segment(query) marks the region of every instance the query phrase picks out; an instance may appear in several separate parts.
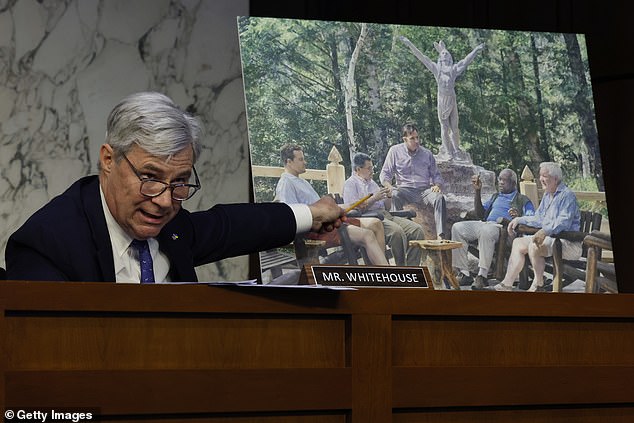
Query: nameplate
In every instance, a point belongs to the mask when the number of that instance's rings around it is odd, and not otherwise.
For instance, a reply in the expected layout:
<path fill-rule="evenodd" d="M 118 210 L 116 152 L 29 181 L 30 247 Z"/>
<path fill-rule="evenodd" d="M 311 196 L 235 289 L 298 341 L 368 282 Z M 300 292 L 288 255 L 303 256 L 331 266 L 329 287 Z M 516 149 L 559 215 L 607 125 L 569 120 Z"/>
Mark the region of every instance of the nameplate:
<path fill-rule="evenodd" d="M 426 267 L 373 266 L 337 265 L 305 265 L 302 271 L 301 279 L 308 284 L 315 284 L 329 286 L 341 286 L 388 287 L 428 288 L 432 287 L 429 271 Z"/>

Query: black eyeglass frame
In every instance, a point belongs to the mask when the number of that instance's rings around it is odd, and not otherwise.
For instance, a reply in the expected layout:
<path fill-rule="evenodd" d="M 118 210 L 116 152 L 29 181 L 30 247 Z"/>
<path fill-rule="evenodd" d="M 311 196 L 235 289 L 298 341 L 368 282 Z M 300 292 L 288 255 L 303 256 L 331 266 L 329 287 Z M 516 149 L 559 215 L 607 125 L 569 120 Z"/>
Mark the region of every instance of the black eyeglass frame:
<path fill-rule="evenodd" d="M 192 168 L 195 178 L 195 184 L 183 183 L 167 183 L 157 179 L 145 177 L 137 170 L 124 153 L 121 153 L 122 156 L 129 165 L 135 174 L 139 179 L 141 183 L 139 188 L 142 195 L 149 198 L 157 197 L 161 195 L 169 188 L 171 189 L 171 199 L 178 201 L 184 201 L 190 199 L 201 187 L 200 181 L 196 170 L 193 165 Z M 143 192 L 143 185 L 147 182 L 151 182 L 158 183 L 163 185 L 163 189 L 159 192 L 155 194 L 148 194 Z M 174 189 L 180 187 L 187 187 L 195 189 L 185 198 L 174 198 Z"/>

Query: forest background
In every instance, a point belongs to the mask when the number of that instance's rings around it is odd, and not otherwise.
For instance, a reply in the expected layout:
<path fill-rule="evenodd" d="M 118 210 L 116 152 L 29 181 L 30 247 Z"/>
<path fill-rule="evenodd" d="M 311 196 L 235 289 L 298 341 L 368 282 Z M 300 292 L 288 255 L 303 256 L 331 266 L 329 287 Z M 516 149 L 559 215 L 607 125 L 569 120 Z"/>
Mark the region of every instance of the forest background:
<path fill-rule="evenodd" d="M 402 142 L 400 129 L 405 122 L 417 123 L 422 144 L 437 155 L 441 142 L 436 102 L 437 85 L 433 76 L 398 38 L 404 35 L 424 54 L 436 63 L 438 55 L 433 42 L 444 41 L 456 64 L 482 42 L 485 47 L 456 82 L 461 148 L 470 154 L 474 164 L 495 172 L 508 167 L 520 174 L 526 164 L 536 173 L 542 161 L 556 161 L 562 165 L 565 183 L 574 190 L 604 191 L 604 185 L 584 35 L 574 34 L 320 21 L 248 17 L 239 17 L 238 21 L 252 165 L 280 166 L 279 149 L 285 143 L 298 143 L 304 148 L 310 169 L 325 169 L 329 150 L 334 145 L 343 154 L 347 177 L 350 173 L 350 157 L 358 151 L 370 154 L 378 171 L 390 146 Z M 273 201 L 276 179 L 255 177 L 253 181 L 256 201 Z M 606 205 L 581 204 L 582 209 L 599 211 L 607 217 Z M 325 181 L 312 181 L 319 194 L 326 194 Z"/>

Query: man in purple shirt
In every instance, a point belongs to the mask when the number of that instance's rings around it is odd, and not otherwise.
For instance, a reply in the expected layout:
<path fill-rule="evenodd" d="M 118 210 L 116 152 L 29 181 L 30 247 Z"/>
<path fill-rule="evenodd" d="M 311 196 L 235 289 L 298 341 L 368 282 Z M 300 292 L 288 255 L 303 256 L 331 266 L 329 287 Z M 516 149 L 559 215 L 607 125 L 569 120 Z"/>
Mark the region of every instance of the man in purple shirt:
<path fill-rule="evenodd" d="M 372 178 L 373 174 L 373 164 L 370 157 L 364 153 L 356 153 L 352 160 L 353 173 L 345 182 L 343 190 L 344 203 L 351 204 L 370 194 L 374 195 L 356 208 L 363 212 L 370 211 L 382 214 L 384 218 L 382 222 L 385 230 L 385 239 L 392 252 L 396 266 L 420 266 L 422 251 L 419 247 L 409 247 L 409 241 L 424 239 L 423 229 L 420 225 L 408 219 L 393 215 L 387 211 L 391 206 L 391 199 L 389 195 L 389 189 L 385 187 L 381 188 Z"/>
<path fill-rule="evenodd" d="M 578 231 L 580 227 L 580 212 L 575 193 L 562 182 L 562 171 L 559 165 L 553 162 L 542 162 L 540 166 L 539 177 L 544 193 L 536 213 L 531 216 L 515 217 L 508 225 L 509 234 L 513 235 L 518 224 L 523 224 L 540 229 L 533 235 L 521 237 L 514 240 L 506 274 L 503 280 L 493 288 L 499 291 L 513 291 L 513 283 L 521 271 L 525 261 L 525 256 L 528 255 L 534 270 L 534 279 L 528 291 L 535 291 L 542 290 L 545 267 L 545 258 L 553 255 L 553 245 L 555 240 L 552 236 L 564 231 Z M 579 258 L 583 252 L 581 243 L 562 239 L 562 257 L 567 260 L 574 260 Z"/>
<path fill-rule="evenodd" d="M 389 191 L 392 195 L 395 209 L 400 210 L 405 204 L 414 203 L 426 206 L 433 205 L 436 230 L 439 239 L 448 239 L 450 234 L 447 227 L 447 214 L 445 198 L 441 191 L 442 179 L 437 167 L 435 159 L 431 151 L 421 146 L 417 127 L 412 124 L 405 124 L 402 129 L 403 143 L 390 147 L 383 165 L 380 175 L 380 181 Z M 395 178 L 396 188 L 391 184 Z"/>

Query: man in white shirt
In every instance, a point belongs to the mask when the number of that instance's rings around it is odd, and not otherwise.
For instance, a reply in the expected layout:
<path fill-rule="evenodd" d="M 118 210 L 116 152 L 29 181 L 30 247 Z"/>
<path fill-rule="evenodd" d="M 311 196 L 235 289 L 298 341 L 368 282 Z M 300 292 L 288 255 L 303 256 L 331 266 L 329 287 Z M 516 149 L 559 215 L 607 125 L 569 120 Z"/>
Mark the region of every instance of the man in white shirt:
<path fill-rule="evenodd" d="M 353 174 L 345 181 L 343 192 L 344 203 L 351 204 L 370 194 L 373 194 L 368 200 L 357 207 L 361 212 L 374 212 L 382 214 L 386 240 L 391 249 L 397 266 L 420 266 L 422 251 L 418 246 L 411 247 L 408 245 L 410 240 L 424 240 L 424 234 L 421 226 L 409 219 L 398 216 L 394 216 L 388 211 L 391 207 L 391 196 L 389 188 L 385 187 L 381 188 L 373 179 L 373 164 L 370 157 L 364 153 L 356 153 L 352 160 Z"/>

